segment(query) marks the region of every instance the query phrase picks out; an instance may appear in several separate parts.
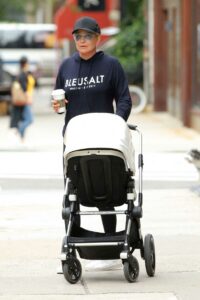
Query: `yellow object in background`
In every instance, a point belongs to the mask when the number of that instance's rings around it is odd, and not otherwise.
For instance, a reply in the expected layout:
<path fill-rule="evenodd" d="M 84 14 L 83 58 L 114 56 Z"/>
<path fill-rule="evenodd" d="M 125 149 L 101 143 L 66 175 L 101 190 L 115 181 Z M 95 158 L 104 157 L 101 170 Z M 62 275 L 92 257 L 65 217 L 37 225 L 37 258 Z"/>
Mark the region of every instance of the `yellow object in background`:
<path fill-rule="evenodd" d="M 33 90 L 35 86 L 35 79 L 34 78 L 30 73 L 27 77 L 27 90 L 28 94 L 32 94 L 33 92 Z"/>

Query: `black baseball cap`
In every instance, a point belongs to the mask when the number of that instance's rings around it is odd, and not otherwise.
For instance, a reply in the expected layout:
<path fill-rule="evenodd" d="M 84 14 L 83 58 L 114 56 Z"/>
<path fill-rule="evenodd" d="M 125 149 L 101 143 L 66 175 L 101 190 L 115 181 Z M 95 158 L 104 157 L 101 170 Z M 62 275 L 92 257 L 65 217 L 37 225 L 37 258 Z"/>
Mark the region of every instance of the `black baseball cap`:
<path fill-rule="evenodd" d="M 86 30 L 86 31 L 98 34 L 102 33 L 101 32 L 100 28 L 97 22 L 94 18 L 88 17 L 83 17 L 79 19 L 78 19 L 75 23 L 72 33 L 73 35 L 76 31 L 81 30 Z"/>

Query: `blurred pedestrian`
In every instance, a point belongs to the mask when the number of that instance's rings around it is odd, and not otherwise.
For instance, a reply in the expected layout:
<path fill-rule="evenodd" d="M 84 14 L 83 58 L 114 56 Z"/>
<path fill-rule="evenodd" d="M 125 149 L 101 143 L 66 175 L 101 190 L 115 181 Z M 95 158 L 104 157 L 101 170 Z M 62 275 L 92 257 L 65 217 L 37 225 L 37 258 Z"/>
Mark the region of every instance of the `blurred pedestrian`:
<path fill-rule="evenodd" d="M 95 19 L 88 17 L 84 17 L 77 20 L 74 26 L 72 33 L 76 46 L 77 52 L 63 61 L 58 72 L 55 89 L 65 89 L 66 105 L 65 123 L 63 129 L 63 137 L 68 123 L 75 116 L 87 113 L 114 113 L 114 108 L 113 103 L 115 100 L 116 108 L 116 114 L 127 120 L 131 110 L 132 103 L 128 87 L 128 83 L 121 65 L 116 58 L 107 55 L 102 51 L 97 51 L 97 47 L 100 41 L 100 37 L 101 31 L 99 26 Z M 116 231 L 116 215 L 105 216 L 105 214 L 102 218 L 104 230 L 106 232 L 112 233 Z M 54 99 L 53 104 L 53 108 L 55 112 L 59 112 L 59 102 Z M 97 264 L 90 268 L 99 268 L 99 262 L 94 262 Z M 110 210 L 115 209 L 107 206 L 105 209 Z"/>
<path fill-rule="evenodd" d="M 0 55 L 0 84 L 3 80 L 3 61 Z"/>
<path fill-rule="evenodd" d="M 19 135 L 22 141 L 24 141 L 25 135 L 26 130 L 28 126 L 33 123 L 32 100 L 33 92 L 35 84 L 35 80 L 33 76 L 29 70 L 29 65 L 27 57 L 22 57 L 19 62 L 20 66 L 20 70 L 19 74 L 13 83 L 12 88 L 12 107 L 10 124 L 10 128 L 15 130 L 15 134 Z"/>

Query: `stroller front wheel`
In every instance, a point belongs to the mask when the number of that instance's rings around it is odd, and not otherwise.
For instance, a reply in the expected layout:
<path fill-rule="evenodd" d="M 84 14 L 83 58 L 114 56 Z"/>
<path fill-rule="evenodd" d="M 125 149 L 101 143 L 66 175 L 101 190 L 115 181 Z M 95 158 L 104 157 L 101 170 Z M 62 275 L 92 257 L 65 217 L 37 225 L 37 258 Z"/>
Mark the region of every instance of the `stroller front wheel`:
<path fill-rule="evenodd" d="M 127 281 L 131 283 L 136 281 L 139 275 L 139 264 L 137 259 L 133 256 L 130 257 L 131 261 L 131 263 L 129 260 L 124 262 L 124 268 L 123 266 L 124 274 L 124 275 Z"/>
<path fill-rule="evenodd" d="M 69 283 L 73 284 L 77 283 L 80 279 L 82 274 L 82 269 L 80 261 L 77 258 L 73 257 L 75 258 L 69 257 L 71 258 L 67 258 L 67 260 L 63 262 L 62 269 L 63 267 L 63 273 L 65 278 Z"/>

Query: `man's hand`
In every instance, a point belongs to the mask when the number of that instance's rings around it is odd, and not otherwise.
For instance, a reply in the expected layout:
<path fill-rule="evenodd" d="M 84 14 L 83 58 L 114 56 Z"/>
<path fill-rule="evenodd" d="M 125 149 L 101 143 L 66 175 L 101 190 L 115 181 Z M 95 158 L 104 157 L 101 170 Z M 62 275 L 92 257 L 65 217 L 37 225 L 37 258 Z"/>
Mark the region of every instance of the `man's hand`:
<path fill-rule="evenodd" d="M 59 101 L 53 99 L 52 102 L 52 106 L 55 112 L 58 113 L 58 111 L 60 107 Z M 68 102 L 65 98 L 65 103 L 69 103 Z"/>

